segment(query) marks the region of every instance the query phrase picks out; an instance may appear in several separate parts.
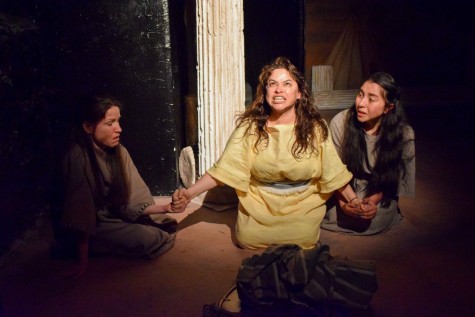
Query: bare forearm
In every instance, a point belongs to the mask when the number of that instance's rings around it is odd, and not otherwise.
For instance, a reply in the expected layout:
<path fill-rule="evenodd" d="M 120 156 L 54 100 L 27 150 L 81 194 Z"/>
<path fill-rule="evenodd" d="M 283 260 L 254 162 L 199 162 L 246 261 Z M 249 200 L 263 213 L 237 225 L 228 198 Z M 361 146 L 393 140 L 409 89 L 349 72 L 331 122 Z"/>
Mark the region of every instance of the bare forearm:
<path fill-rule="evenodd" d="M 349 184 L 346 184 L 346 185 L 338 189 L 338 195 L 339 199 L 346 203 L 347 202 L 349 202 L 355 199 L 357 196 L 352 188 Z"/>
<path fill-rule="evenodd" d="M 189 188 L 186 191 L 188 195 L 187 195 L 190 200 L 204 192 L 208 191 L 216 187 L 221 184 L 217 180 L 207 173 L 205 173 L 198 181 Z"/>
<path fill-rule="evenodd" d="M 171 208 L 173 212 L 183 212 L 190 201 L 195 197 L 202 193 L 217 187 L 220 183 L 210 175 L 206 172 L 197 182 L 190 187 L 186 189 L 182 188 L 176 191 L 172 196 L 172 201 Z"/>
<path fill-rule="evenodd" d="M 170 204 L 163 205 L 159 205 L 155 204 L 147 207 L 143 212 L 144 216 L 145 215 L 157 214 L 166 213 L 170 211 Z"/>

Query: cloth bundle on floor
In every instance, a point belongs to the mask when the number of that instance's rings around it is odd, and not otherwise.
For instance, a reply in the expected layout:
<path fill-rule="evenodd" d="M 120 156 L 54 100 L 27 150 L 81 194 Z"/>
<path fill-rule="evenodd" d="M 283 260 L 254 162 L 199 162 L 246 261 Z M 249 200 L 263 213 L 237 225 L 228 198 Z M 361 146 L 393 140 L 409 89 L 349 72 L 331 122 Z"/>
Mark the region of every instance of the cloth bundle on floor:
<path fill-rule="evenodd" d="M 236 285 L 241 303 L 241 308 L 251 307 L 257 305 L 270 305 L 282 301 L 289 301 L 293 303 L 312 307 L 324 304 L 335 304 L 354 309 L 364 309 L 368 308 L 373 295 L 377 289 L 377 282 L 375 270 L 375 263 L 371 261 L 354 261 L 346 258 L 332 257 L 328 245 L 318 245 L 311 249 L 302 249 L 296 244 L 270 246 L 260 255 L 254 255 L 248 258 L 244 259 L 238 273 Z"/>

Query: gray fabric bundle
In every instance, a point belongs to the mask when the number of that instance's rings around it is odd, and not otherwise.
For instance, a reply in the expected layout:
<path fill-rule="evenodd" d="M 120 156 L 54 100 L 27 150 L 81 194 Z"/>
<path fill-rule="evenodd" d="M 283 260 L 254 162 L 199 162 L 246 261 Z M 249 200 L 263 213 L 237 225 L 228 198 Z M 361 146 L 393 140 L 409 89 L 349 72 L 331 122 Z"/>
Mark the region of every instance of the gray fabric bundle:
<path fill-rule="evenodd" d="M 364 309 L 368 308 L 373 295 L 377 289 L 377 281 L 375 271 L 375 263 L 371 261 L 355 261 L 345 258 L 331 257 L 328 245 L 318 245 L 311 249 L 305 250 L 296 245 L 289 244 L 287 245 L 274 245 L 269 247 L 260 255 L 254 255 L 243 260 L 237 276 L 237 288 L 242 307 L 260 305 L 271 305 L 278 302 L 285 301 L 312 307 L 324 304 L 335 304 L 354 309 Z"/>

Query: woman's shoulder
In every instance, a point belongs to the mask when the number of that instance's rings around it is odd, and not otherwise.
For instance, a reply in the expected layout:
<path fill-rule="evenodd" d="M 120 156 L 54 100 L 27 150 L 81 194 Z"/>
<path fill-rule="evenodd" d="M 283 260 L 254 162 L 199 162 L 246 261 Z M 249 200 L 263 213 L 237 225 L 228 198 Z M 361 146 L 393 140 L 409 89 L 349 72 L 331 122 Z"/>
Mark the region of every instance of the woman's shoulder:
<path fill-rule="evenodd" d="M 78 168 L 81 169 L 88 164 L 89 160 L 87 156 L 86 150 L 83 147 L 76 143 L 72 143 L 66 152 L 62 157 L 62 164 L 63 168 L 74 169 Z"/>
<path fill-rule="evenodd" d="M 123 144 L 120 144 L 117 146 L 117 150 L 121 152 L 124 155 L 130 155 L 127 149 Z"/>
<path fill-rule="evenodd" d="M 345 127 L 345 122 L 347 117 L 349 113 L 349 109 L 346 109 L 338 113 L 331 119 L 330 124 L 330 129 L 333 134 L 342 133 Z"/>
<path fill-rule="evenodd" d="M 415 139 L 415 134 L 413 129 L 410 125 L 406 124 L 403 128 L 403 138 L 406 140 L 411 140 Z"/>
<path fill-rule="evenodd" d="M 256 123 L 248 120 L 246 120 L 238 123 L 234 129 L 232 133 L 232 136 L 241 138 L 245 136 L 249 136 L 253 134 L 256 129 L 257 125 Z"/>
<path fill-rule="evenodd" d="M 122 159 L 125 164 L 130 164 L 128 163 L 133 162 L 132 158 L 128 150 L 123 144 L 119 144 L 116 150 L 120 152 L 121 159 Z"/>
<path fill-rule="evenodd" d="M 252 120 L 249 118 L 245 119 L 244 119 L 237 122 L 236 125 L 235 130 L 246 129 L 248 129 L 250 126 L 251 128 L 256 126 L 256 123 Z"/>
<path fill-rule="evenodd" d="M 330 122 L 330 125 L 339 125 L 343 124 L 343 123 L 346 119 L 348 115 L 349 111 L 349 109 L 344 109 L 346 110 L 341 111 L 335 115 L 333 117 Z"/>
<path fill-rule="evenodd" d="M 86 151 L 83 147 L 76 143 L 72 143 L 74 144 L 71 144 L 68 150 L 65 155 L 65 158 L 70 159 L 80 159 L 86 155 Z"/>

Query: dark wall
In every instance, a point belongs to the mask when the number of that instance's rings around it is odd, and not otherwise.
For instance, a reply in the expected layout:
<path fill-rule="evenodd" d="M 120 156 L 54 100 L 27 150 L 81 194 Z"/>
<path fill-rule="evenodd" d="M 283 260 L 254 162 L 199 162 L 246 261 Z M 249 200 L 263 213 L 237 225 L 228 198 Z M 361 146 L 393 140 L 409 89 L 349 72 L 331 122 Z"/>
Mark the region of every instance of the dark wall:
<path fill-rule="evenodd" d="M 9 8 L 16 14 L 7 14 L 0 9 L 0 254 L 3 254 L 12 240 L 22 234 L 24 230 L 32 225 L 39 213 L 46 210 L 54 139 L 51 129 L 52 112 L 51 105 L 47 100 L 47 90 L 44 84 L 44 65 L 39 27 L 34 22 L 27 13 Z"/>
<path fill-rule="evenodd" d="M 304 67 L 304 0 L 244 0 L 244 26 L 245 48 L 245 76 L 246 80 L 251 86 L 254 92 L 257 85 L 258 77 L 263 66 L 278 56 L 287 56 L 303 73 Z"/>
<path fill-rule="evenodd" d="M 336 44 L 350 18 L 356 18 L 360 25 L 359 34 L 370 41 L 372 54 L 376 59 L 370 63 L 371 71 L 383 70 L 392 73 L 402 86 L 411 87 L 462 85 L 468 82 L 474 83 L 475 58 L 475 2 L 467 0 L 438 1 L 428 0 L 405 0 L 391 1 L 369 0 L 306 0 L 305 48 L 306 52 L 306 77 L 311 79 L 311 66 L 323 64 Z"/>
<path fill-rule="evenodd" d="M 177 127 L 179 108 L 175 103 L 176 91 L 176 76 L 173 71 L 170 24 L 168 13 L 168 5 L 166 1 L 150 2 L 146 1 L 138 2 L 130 1 L 105 0 L 101 1 L 52 1 L 46 6 L 41 6 L 41 28 L 47 36 L 47 56 L 51 71 L 51 84 L 70 96 L 98 89 L 109 92 L 125 103 L 122 122 L 123 130 L 122 142 L 129 150 L 142 176 L 154 194 L 169 194 L 177 185 L 176 153 L 175 149 L 180 142 Z"/>
<path fill-rule="evenodd" d="M 142 176 L 154 195 L 169 195 L 179 184 L 177 160 L 183 136 L 180 83 L 181 66 L 186 65 L 186 59 L 178 52 L 183 49 L 177 37 L 183 36 L 183 19 L 184 1 L 168 1 L 88 0 L 17 0 L 19 1 L 0 1 L 0 125 L 1 132 L 0 165 L 0 239 L 2 250 L 17 236 L 34 221 L 39 212 L 47 210 L 51 172 L 58 167 L 55 160 L 65 145 L 73 113 L 73 104 L 81 94 L 99 91 L 109 92 L 125 104 L 122 121 L 123 133 L 122 142 L 128 149 Z"/>
<path fill-rule="evenodd" d="M 392 6 L 390 2 L 367 1 L 373 10 L 371 15 L 368 14 L 363 22 L 367 25 L 368 32 L 374 40 L 382 60 L 383 67 L 399 79 L 401 85 L 413 87 L 422 86 L 453 85 L 463 84 L 469 79 L 468 64 L 473 55 L 470 55 L 469 46 L 473 39 L 474 25 L 474 2 L 465 0 L 437 1 L 425 0 L 415 1 L 403 0 Z M 359 16 L 365 16 L 361 11 Z"/>

